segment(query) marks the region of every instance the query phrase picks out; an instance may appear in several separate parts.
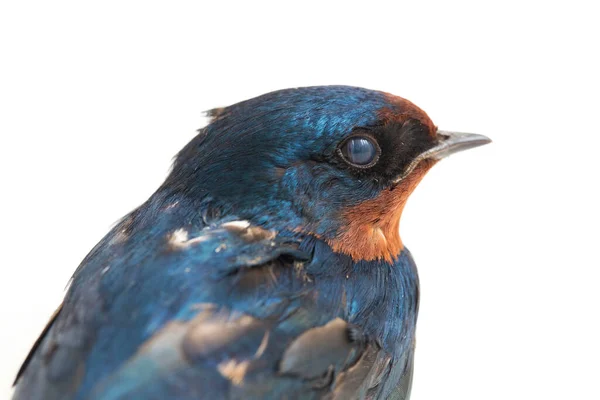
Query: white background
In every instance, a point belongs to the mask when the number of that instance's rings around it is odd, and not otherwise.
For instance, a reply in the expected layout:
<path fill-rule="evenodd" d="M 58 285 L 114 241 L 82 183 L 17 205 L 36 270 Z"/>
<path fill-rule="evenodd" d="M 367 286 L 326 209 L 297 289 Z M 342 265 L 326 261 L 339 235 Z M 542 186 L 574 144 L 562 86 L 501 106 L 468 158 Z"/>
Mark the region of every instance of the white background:
<path fill-rule="evenodd" d="M 296 6 L 256 3 L 203 5 L 181 2 L 18 2 L 3 2 L 0 11 L 1 252 L 0 259 L 0 397 L 7 396 L 17 368 L 53 310 L 60 303 L 65 285 L 81 259 L 117 219 L 145 200 L 163 180 L 173 156 L 205 122 L 201 112 L 280 88 L 322 84 L 347 84 L 383 90 L 408 98 L 426 110 L 440 128 L 483 133 L 495 140 L 491 145 L 454 156 L 436 166 L 410 199 L 401 226 L 403 238 L 417 260 L 423 285 L 413 399 L 599 399 L 600 357 L 598 227 L 599 64 L 598 55 L 600 32 L 593 2 L 469 2 L 321 3 L 298 2 Z"/>

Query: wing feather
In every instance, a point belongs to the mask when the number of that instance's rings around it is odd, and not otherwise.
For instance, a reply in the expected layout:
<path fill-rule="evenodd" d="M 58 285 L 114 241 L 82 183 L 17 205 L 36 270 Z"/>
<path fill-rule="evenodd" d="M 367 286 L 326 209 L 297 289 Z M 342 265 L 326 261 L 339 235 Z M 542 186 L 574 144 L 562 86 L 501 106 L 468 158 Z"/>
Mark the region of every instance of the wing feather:
<path fill-rule="evenodd" d="M 327 297 L 319 296 L 319 289 L 302 265 L 308 257 L 293 240 L 248 224 L 228 222 L 203 228 L 173 225 L 145 233 L 143 246 L 123 236 L 124 231 L 120 225 L 97 246 L 75 275 L 61 311 L 56 313 L 34 346 L 19 373 L 14 399 L 149 399 L 242 398 L 246 399 L 311 398 L 363 398 L 369 390 L 379 386 L 388 371 L 389 356 L 358 327 L 348 322 L 345 290 L 333 287 Z M 125 219 L 129 237 L 134 237 L 135 225 Z"/>

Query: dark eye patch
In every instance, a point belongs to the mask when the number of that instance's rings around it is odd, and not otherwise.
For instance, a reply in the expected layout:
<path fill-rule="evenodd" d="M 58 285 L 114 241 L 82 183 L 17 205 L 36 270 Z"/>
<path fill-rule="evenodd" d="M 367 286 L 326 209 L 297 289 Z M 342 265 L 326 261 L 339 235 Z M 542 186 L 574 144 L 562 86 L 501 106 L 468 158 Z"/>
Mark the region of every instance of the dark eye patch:
<path fill-rule="evenodd" d="M 366 127 L 358 127 L 338 145 L 336 160 L 342 161 L 338 165 L 342 168 L 347 168 L 354 175 L 363 179 L 368 177 L 384 187 L 395 181 L 404 171 L 407 166 L 420 154 L 435 145 L 435 136 L 431 134 L 429 127 L 412 118 L 405 121 L 387 121 Z M 375 149 L 375 157 L 371 149 L 371 144 Z"/>
<path fill-rule="evenodd" d="M 356 135 L 349 138 L 344 142 L 339 149 L 339 151 L 343 159 L 348 163 L 356 167 L 363 168 L 368 168 L 376 164 L 381 152 L 381 150 L 373 137 Z"/>

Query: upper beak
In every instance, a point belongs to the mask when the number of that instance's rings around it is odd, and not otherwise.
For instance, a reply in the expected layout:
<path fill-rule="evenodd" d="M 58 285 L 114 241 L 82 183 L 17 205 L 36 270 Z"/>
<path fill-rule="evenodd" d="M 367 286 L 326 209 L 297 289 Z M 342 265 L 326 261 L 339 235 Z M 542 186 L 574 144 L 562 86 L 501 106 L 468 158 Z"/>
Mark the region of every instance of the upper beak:
<path fill-rule="evenodd" d="M 396 184 L 411 173 L 422 160 L 430 159 L 439 160 L 457 152 L 477 147 L 490 143 L 491 139 L 483 135 L 468 133 L 454 132 L 438 130 L 436 135 L 438 143 L 433 147 L 422 153 L 414 159 L 406 169 L 402 175 L 395 179 Z"/>

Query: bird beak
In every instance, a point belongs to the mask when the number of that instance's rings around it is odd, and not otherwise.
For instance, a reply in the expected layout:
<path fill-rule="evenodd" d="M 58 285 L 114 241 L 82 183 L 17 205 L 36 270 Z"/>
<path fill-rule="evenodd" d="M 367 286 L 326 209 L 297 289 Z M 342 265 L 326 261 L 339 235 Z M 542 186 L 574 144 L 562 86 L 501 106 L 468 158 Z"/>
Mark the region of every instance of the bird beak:
<path fill-rule="evenodd" d="M 398 183 L 411 173 L 421 161 L 428 159 L 439 160 L 455 153 L 484 145 L 490 143 L 491 139 L 483 135 L 468 133 L 455 132 L 439 130 L 436 132 L 437 144 L 433 147 L 422 153 L 415 158 L 405 170 L 402 175 L 395 179 L 394 183 Z"/>
<path fill-rule="evenodd" d="M 468 133 L 455 132 L 439 130 L 437 132 L 438 144 L 423 154 L 427 158 L 439 160 L 457 152 L 470 149 L 490 143 L 491 139 L 483 135 Z"/>

